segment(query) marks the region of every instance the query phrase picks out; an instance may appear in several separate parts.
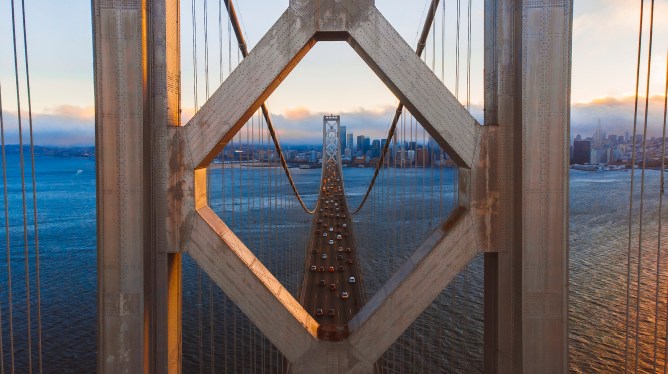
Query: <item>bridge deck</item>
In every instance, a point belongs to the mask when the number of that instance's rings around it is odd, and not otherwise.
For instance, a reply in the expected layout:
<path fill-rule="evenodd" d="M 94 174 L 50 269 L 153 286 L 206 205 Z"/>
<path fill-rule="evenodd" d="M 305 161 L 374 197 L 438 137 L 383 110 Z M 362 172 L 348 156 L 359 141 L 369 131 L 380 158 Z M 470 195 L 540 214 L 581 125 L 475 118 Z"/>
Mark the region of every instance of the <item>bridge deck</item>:
<path fill-rule="evenodd" d="M 305 262 L 305 271 L 300 301 L 307 311 L 313 315 L 320 324 L 319 337 L 328 340 L 338 340 L 348 336 L 347 323 L 358 311 L 364 303 L 364 296 L 360 271 L 350 217 L 343 188 L 342 174 L 336 162 L 328 162 L 324 167 L 321 186 Z"/>

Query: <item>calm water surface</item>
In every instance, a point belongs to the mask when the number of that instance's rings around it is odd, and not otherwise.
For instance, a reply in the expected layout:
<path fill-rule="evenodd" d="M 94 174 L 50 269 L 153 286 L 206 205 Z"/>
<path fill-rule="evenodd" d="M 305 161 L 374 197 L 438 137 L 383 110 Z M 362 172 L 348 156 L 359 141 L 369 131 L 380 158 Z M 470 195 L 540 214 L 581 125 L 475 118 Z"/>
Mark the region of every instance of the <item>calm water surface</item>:
<path fill-rule="evenodd" d="M 37 166 L 44 369 L 50 373 L 89 373 L 95 371 L 96 316 L 95 162 L 91 159 L 38 157 Z M 623 372 L 625 340 L 629 172 L 572 172 L 570 208 L 570 355 L 572 372 Z M 253 192 L 244 192 L 228 182 L 222 191 L 220 170 L 212 170 L 212 206 L 236 231 L 293 294 L 297 292 L 301 278 L 301 261 L 311 218 L 301 212 L 277 170 L 264 168 L 260 170 L 227 170 L 225 176 L 243 184 L 244 179 L 254 186 Z M 408 188 L 403 191 L 393 190 L 392 179 L 380 182 L 380 192 L 356 220 L 355 228 L 367 273 L 365 284 L 368 295 L 372 295 L 409 252 L 391 252 L 390 242 L 400 242 L 406 249 L 419 242 L 450 208 L 454 175 L 450 172 L 435 176 L 428 170 L 408 170 L 398 177 L 409 178 Z M 187 256 L 184 261 L 184 372 L 198 371 L 200 358 L 220 372 L 278 371 L 284 364 L 280 355 L 239 312 L 193 263 Z M 469 268 L 466 279 L 460 274 L 456 286 L 448 288 L 384 358 L 385 371 L 400 372 L 415 368 L 417 372 L 452 371 L 480 371 L 481 287 L 482 261 L 478 257 Z M 653 365 L 655 289 L 659 172 L 647 171 L 643 239 L 639 357 L 640 371 L 651 371 Z M 11 260 L 16 368 L 21 373 L 26 367 L 27 318 L 20 180 L 17 155 L 8 155 Z M 0 301 L 5 368 L 9 362 L 9 345 L 7 261 L 3 251 L 0 261 Z M 356 207 L 373 169 L 347 169 L 344 173 L 350 206 Z M 315 202 L 320 175 L 319 170 L 292 170 L 309 206 Z M 390 238 L 377 228 L 407 224 L 428 228 L 403 232 L 404 237 Z M 665 316 L 658 320 L 658 364 L 662 369 L 665 329 Z M 31 299 L 36 302 L 34 255 L 31 244 L 30 263 Z M 629 365 L 635 364 L 635 328 L 631 327 L 629 345 Z M 32 303 L 33 347 L 36 351 L 36 310 Z M 5 245 L 4 217 L 0 217 L 0 242 Z M 446 185 L 445 193 L 434 195 L 431 185 Z M 636 226 L 633 230 L 632 248 L 638 249 Z M 667 315 L 664 301 L 659 303 L 659 316 Z M 637 257 L 633 254 L 631 274 L 636 274 Z M 668 284 L 662 276 L 659 287 L 664 294 Z M 636 283 L 631 284 L 634 307 Z M 668 262 L 661 260 L 662 269 L 667 269 Z M 28 218 L 33 217 L 29 200 Z M 404 197 L 391 200 L 386 195 Z M 664 224 L 664 244 L 668 239 Z M 640 201 L 638 196 L 634 203 L 637 209 Z M 469 309 L 464 317 L 463 304 Z M 210 341 L 215 347 L 211 356 Z M 629 316 L 635 321 L 633 309 Z"/>

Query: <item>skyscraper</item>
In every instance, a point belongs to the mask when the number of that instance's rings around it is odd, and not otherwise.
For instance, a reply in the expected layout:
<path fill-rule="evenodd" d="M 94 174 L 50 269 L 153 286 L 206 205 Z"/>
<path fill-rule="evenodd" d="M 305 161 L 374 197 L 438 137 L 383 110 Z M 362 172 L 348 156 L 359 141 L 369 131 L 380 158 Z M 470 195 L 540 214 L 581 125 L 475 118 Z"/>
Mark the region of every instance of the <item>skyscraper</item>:
<path fill-rule="evenodd" d="M 589 164 L 591 161 L 591 144 L 589 140 L 575 140 L 573 150 L 573 157 L 571 160 L 571 164 Z"/>
<path fill-rule="evenodd" d="M 359 135 L 358 137 L 357 135 L 357 140 L 356 147 L 357 151 L 364 153 L 364 140 L 365 139 L 364 135 Z"/>
<path fill-rule="evenodd" d="M 381 152 L 380 145 L 380 140 L 376 139 L 374 140 L 373 141 L 371 146 L 372 156 L 375 158 L 380 157 L 380 150 Z"/>
<path fill-rule="evenodd" d="M 343 153 L 345 151 L 347 144 L 346 126 L 340 126 L 339 129 L 339 137 L 340 151 Z"/>
<path fill-rule="evenodd" d="M 367 137 L 364 137 L 363 140 L 363 153 L 365 153 L 371 149 L 371 139 Z"/>
<path fill-rule="evenodd" d="M 353 146 L 353 135 L 354 134 L 350 133 L 348 134 L 347 135 L 346 148 L 352 150 Z"/>

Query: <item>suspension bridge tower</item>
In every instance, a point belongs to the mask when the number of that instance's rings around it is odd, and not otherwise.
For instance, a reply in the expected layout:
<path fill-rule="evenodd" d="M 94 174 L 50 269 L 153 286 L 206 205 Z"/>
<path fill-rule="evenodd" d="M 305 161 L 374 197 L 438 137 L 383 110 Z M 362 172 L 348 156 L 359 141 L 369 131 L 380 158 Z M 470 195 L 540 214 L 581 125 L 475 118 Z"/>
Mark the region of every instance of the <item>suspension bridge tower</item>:
<path fill-rule="evenodd" d="M 178 0 L 93 0 L 95 64 L 98 232 L 98 372 L 103 373 L 177 373 L 181 371 L 181 253 L 188 253 L 194 260 L 290 362 L 293 373 L 326 368 L 332 372 L 371 372 L 377 360 L 477 253 L 484 253 L 485 371 L 492 373 L 562 373 L 568 370 L 567 328 L 568 194 L 569 120 L 572 0 L 485 0 L 485 123 L 482 127 L 443 85 L 375 7 L 374 0 L 290 0 L 288 8 L 255 47 L 187 124 L 180 123 L 180 21 Z M 318 322 L 299 304 L 207 204 L 206 167 L 314 45 L 326 41 L 347 41 L 459 167 L 459 202 L 453 214 L 348 323 L 349 336 L 341 342 L 320 341 L 317 336 Z"/>

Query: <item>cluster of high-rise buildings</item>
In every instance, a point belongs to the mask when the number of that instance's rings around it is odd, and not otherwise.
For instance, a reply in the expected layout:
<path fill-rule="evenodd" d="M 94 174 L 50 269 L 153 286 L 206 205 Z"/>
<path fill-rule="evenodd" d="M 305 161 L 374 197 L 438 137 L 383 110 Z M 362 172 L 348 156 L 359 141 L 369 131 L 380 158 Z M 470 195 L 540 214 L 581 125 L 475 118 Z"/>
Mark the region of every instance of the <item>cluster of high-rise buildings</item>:
<path fill-rule="evenodd" d="M 632 161 L 634 146 L 635 143 L 636 163 L 642 163 L 644 158 L 647 165 L 652 167 L 660 165 L 662 154 L 662 144 L 668 140 L 660 137 L 648 137 L 645 143 L 644 152 L 642 147 L 643 137 L 642 133 L 635 135 L 635 138 L 627 132 L 623 135 L 609 134 L 602 130 L 600 122 L 595 129 L 593 136 L 583 138 L 580 134 L 576 135 L 572 143 L 571 148 L 570 163 L 579 165 L 610 164 L 625 164 L 630 165 Z"/>
<path fill-rule="evenodd" d="M 454 163 L 430 136 L 429 141 L 424 144 L 416 141 L 393 141 L 388 147 L 388 153 L 385 158 L 385 162 L 390 166 L 398 165 L 404 167 L 443 166 L 454 166 Z M 381 154 L 386 145 L 386 139 L 372 139 L 365 135 L 359 135 L 355 138 L 353 133 L 348 133 L 346 126 L 340 126 L 339 135 L 339 139 L 341 147 L 342 163 L 357 166 L 376 165 L 380 160 Z"/>

